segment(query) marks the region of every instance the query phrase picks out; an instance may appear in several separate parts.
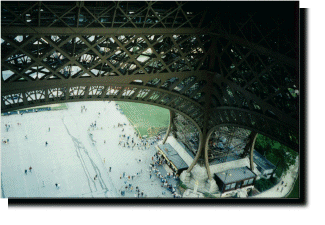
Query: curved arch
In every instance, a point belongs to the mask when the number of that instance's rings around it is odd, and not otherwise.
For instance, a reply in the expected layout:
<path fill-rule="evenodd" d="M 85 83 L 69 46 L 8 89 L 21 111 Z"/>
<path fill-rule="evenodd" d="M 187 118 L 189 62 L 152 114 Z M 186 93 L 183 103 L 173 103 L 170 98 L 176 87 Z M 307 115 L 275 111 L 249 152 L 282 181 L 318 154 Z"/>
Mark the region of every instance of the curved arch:
<path fill-rule="evenodd" d="M 45 85 L 40 82 L 40 86 L 36 84 L 29 87 L 23 88 L 25 87 L 19 87 L 15 90 L 8 91 L 4 90 L 2 92 L 2 96 L 13 94 L 17 92 L 21 92 L 23 93 L 27 91 L 39 90 L 40 89 L 61 88 L 66 88 L 84 86 L 105 86 L 103 87 L 111 86 L 128 87 L 142 89 L 148 89 L 153 91 L 157 91 L 174 96 L 176 96 L 182 98 L 187 101 L 188 101 L 192 104 L 193 104 L 202 109 L 202 107 L 199 103 L 188 97 L 184 95 L 180 94 L 176 92 L 172 92 L 161 88 L 152 87 L 148 86 L 131 84 L 119 83 L 111 83 L 107 84 L 108 82 L 103 83 L 103 82 L 92 80 L 80 81 L 79 79 L 79 81 L 72 83 L 69 82 L 68 84 L 63 82 L 61 85 L 51 84 Z M 2 108 L 1 110 L 2 112 L 6 112 L 7 108 Z"/>
<path fill-rule="evenodd" d="M 201 154 L 203 147 L 202 145 L 204 144 L 203 142 L 204 138 L 203 131 L 202 133 L 201 129 L 199 129 L 199 143 L 198 152 L 197 152 L 195 157 L 192 163 L 188 169 L 185 171 L 188 173 L 190 173 L 193 168 L 197 162 Z"/>
<path fill-rule="evenodd" d="M 212 179 L 209 163 L 208 156 L 208 148 L 209 150 L 208 144 L 210 137 L 214 130 L 215 129 L 210 129 L 207 134 L 205 145 L 204 158 L 205 156 L 205 163 L 207 171 L 209 181 L 211 179 Z"/>
<path fill-rule="evenodd" d="M 169 125 L 165 136 L 162 142 L 162 144 L 166 144 L 165 143 L 168 137 L 171 130 L 171 126 L 173 121 L 174 113 L 174 112 L 170 110 L 170 116 Z"/>
<path fill-rule="evenodd" d="M 141 90 L 150 90 L 151 93 L 157 92 L 161 93 L 160 97 L 167 96 L 171 97 L 173 100 L 177 97 L 184 100 L 190 104 L 194 104 L 197 108 L 201 109 L 202 107 L 200 104 L 189 98 L 180 94 L 172 92 L 158 88 L 150 87 L 139 85 L 129 85 L 117 83 L 105 84 L 97 82 L 80 82 L 75 85 L 67 84 L 61 86 L 54 85 L 50 85 L 39 87 L 30 87 L 17 89 L 17 91 L 5 92 L 5 90 L 2 94 L 2 106 L 1 111 L 6 112 L 12 110 L 40 105 L 44 105 L 48 103 L 57 102 L 81 101 L 94 100 L 102 100 L 106 99 L 111 100 L 119 98 L 119 100 L 126 99 L 122 96 L 111 96 L 107 97 L 105 92 L 108 87 L 112 87 L 114 86 L 119 87 L 122 89 L 127 88 L 131 88 Z M 173 109 L 178 112 L 186 114 L 186 110 L 182 111 L 168 105 L 173 102 L 171 101 L 165 104 L 157 102 L 147 101 L 148 99 L 143 101 L 138 99 L 133 99 L 137 96 L 127 96 L 132 101 L 142 103 L 150 103 L 155 104 L 168 109 Z M 69 99 L 70 91 L 69 93 L 71 87 L 88 87 L 82 95 L 75 95 L 76 99 Z M 31 91 L 41 90 L 43 93 L 44 99 L 35 99 L 32 101 L 28 101 L 26 93 Z M 51 101 L 48 96 L 50 89 L 56 89 L 65 90 L 60 99 L 53 100 Z M 11 104 L 5 105 L 4 98 L 10 95 L 22 95 L 22 101 Z M 101 93 L 93 97 L 89 97 L 89 88 L 94 86 L 102 87 Z"/>
<path fill-rule="evenodd" d="M 221 111 L 232 111 L 230 110 L 245 112 L 243 113 L 259 116 L 257 117 L 261 117 L 268 121 L 278 123 L 280 122 L 279 120 L 273 118 L 261 113 L 254 111 L 237 107 L 227 106 L 221 106 L 219 107 L 215 107 L 211 109 L 216 112 Z M 287 125 L 288 126 L 293 126 L 291 127 L 296 128 L 298 127 L 298 123 L 294 124 L 286 122 L 281 121 L 281 122 L 282 123 Z"/>
<path fill-rule="evenodd" d="M 254 169 L 254 167 L 253 160 L 254 162 L 253 158 L 254 148 L 257 136 L 259 136 L 257 135 L 259 134 L 254 132 L 253 136 L 252 143 L 249 144 L 251 144 L 250 151 L 250 167 L 253 172 Z"/>
<path fill-rule="evenodd" d="M 233 123 L 222 123 L 224 124 L 219 124 L 210 129 L 209 132 L 212 130 L 212 133 L 216 128 L 224 126 L 233 126 L 242 128 L 253 131 L 255 132 L 263 135 L 273 139 L 277 139 L 276 138 L 267 133 L 264 132 L 264 131 L 254 128 L 245 125 Z M 292 150 L 297 151 L 299 150 L 296 148 L 294 148 L 298 146 L 292 146 L 292 143 L 286 143 L 282 141 L 281 143 L 291 148 Z"/>
<path fill-rule="evenodd" d="M 264 135 L 276 140 L 293 149 L 298 149 L 299 145 L 295 140 L 298 133 L 297 129 L 291 125 L 282 122 L 259 113 L 250 111 L 249 110 L 232 107 L 220 107 L 213 109 L 215 113 L 210 118 L 209 125 L 209 129 L 213 129 L 213 127 L 226 125 L 229 124 L 236 126 L 245 128 L 250 130 L 254 130 Z M 234 111 L 234 115 L 230 115 L 233 113 L 230 111 Z"/>
<path fill-rule="evenodd" d="M 211 134 L 216 130 L 216 128 L 223 126 L 227 126 L 225 125 L 219 125 L 214 127 L 208 131 L 205 144 L 205 148 L 204 155 L 205 161 L 208 177 L 208 179 L 212 179 L 209 163 L 208 155 L 209 145 L 208 145 Z"/>
<path fill-rule="evenodd" d="M 180 114 L 188 119 L 200 130 L 200 128 L 196 121 L 183 112 L 180 111 L 171 107 L 165 105 L 159 104 L 152 102 L 142 101 L 130 99 L 126 99 L 110 98 L 104 98 L 106 99 L 98 98 L 91 98 L 87 99 L 75 99 L 63 100 L 59 100 L 51 102 L 47 101 L 41 102 L 36 102 L 36 103 L 29 106 L 24 106 L 26 105 L 14 107 L 5 111 L 6 112 L 12 110 L 16 110 L 28 107 L 32 107 L 46 105 L 58 103 L 74 102 L 89 101 L 101 101 L 105 100 L 109 101 L 122 101 L 139 103 L 153 105 L 168 109 L 176 112 Z"/>

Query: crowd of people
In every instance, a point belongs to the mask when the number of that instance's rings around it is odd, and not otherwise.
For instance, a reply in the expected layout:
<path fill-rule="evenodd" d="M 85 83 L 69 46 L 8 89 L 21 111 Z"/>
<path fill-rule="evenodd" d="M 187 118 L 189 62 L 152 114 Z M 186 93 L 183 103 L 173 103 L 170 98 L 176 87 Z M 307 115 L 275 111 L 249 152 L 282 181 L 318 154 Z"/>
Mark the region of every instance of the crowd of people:
<path fill-rule="evenodd" d="M 124 183 L 120 190 L 121 196 L 125 196 L 126 192 L 133 193 L 133 189 L 134 191 L 134 195 L 135 199 L 137 196 L 138 198 L 143 197 L 147 197 L 146 193 L 145 195 L 144 192 L 145 191 L 141 191 L 138 185 L 134 188 L 133 184 L 131 182 L 135 180 L 137 178 L 142 174 L 142 170 L 141 170 L 135 174 L 131 175 L 127 175 L 126 172 L 122 172 L 124 173 L 120 175 L 120 179 L 123 179 L 124 181 Z M 140 161 L 141 163 L 141 160 Z"/>
<path fill-rule="evenodd" d="M 163 158 L 159 152 L 156 152 L 152 158 L 152 162 L 150 165 L 149 163 L 150 180 L 152 176 L 152 174 L 156 175 L 157 178 L 160 179 L 161 183 L 161 187 L 165 187 L 167 190 L 171 192 L 174 198 L 179 198 L 182 196 L 178 194 L 176 190 L 176 185 L 172 185 L 172 179 L 177 180 L 179 180 L 179 177 L 177 173 L 175 172 L 167 172 L 167 174 L 165 176 L 161 174 L 161 173 L 158 168 L 158 166 L 162 166 L 167 163 L 166 159 L 164 157 Z M 161 194 L 165 195 L 165 191 Z"/>
<path fill-rule="evenodd" d="M 118 145 L 119 145 L 126 148 L 131 148 L 132 150 L 135 148 L 139 150 L 145 150 L 149 149 L 150 145 L 152 145 L 156 143 L 156 140 L 148 140 L 144 138 L 137 139 L 140 141 L 136 141 L 133 136 L 132 138 L 131 135 L 122 134 L 120 135 L 119 136 L 119 141 Z M 138 136 L 138 135 L 135 131 L 136 136 Z"/>

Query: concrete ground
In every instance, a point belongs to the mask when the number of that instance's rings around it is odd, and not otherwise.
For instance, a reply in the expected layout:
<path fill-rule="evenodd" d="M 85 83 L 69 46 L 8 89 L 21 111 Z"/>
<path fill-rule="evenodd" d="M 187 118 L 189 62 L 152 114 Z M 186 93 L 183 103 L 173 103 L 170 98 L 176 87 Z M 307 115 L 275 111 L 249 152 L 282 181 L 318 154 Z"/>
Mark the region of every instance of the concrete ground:
<path fill-rule="evenodd" d="M 161 186 L 161 181 L 154 174 L 150 180 L 149 171 L 149 166 L 156 151 L 155 147 L 156 143 L 148 148 L 128 148 L 117 144 L 127 140 L 119 135 L 130 136 L 129 141 L 133 138 L 135 143 L 141 143 L 134 133 L 135 131 L 125 116 L 118 111 L 114 102 L 79 102 L 77 103 L 68 103 L 68 110 L 40 112 L 21 115 L 2 116 L 1 127 L 2 139 L 9 139 L 9 143 L 1 143 L 1 181 L 2 197 L 121 197 L 121 190 L 124 190 L 126 185 L 130 184 L 134 187 L 133 191 L 127 191 L 124 197 L 134 197 L 135 187 L 139 187 L 146 197 L 172 197 L 171 193 Z M 136 176 L 132 179 L 120 178 L 125 172 L 125 176 Z M 81 106 L 85 106 L 88 110 L 81 112 Z M 118 123 L 127 124 L 122 127 L 117 127 Z M 11 125 L 7 133 L 5 124 Z M 60 184 L 59 188 L 55 187 L 56 183 Z M 30 172 L 28 167 L 33 167 Z M 96 127 L 90 125 L 96 123 Z M 27 175 L 24 170 L 28 170 Z"/>

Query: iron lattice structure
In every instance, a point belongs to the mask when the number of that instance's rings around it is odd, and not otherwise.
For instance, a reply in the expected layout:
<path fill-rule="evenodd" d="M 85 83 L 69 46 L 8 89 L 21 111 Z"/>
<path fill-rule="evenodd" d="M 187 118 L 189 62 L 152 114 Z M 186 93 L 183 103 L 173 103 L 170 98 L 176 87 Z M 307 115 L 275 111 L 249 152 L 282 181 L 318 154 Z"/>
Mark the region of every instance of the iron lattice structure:
<path fill-rule="evenodd" d="M 161 106 L 179 114 L 188 119 L 198 130 L 201 143 L 209 131 L 222 126 L 234 126 L 244 128 L 267 136 L 298 151 L 299 105 L 298 40 L 298 4 L 294 2 L 275 3 L 269 2 L 220 3 L 216 2 L 91 2 L 1 2 L 1 70 L 2 74 L 1 97 L 2 112 L 35 106 L 61 102 L 88 101 L 101 100 L 130 101 Z"/>

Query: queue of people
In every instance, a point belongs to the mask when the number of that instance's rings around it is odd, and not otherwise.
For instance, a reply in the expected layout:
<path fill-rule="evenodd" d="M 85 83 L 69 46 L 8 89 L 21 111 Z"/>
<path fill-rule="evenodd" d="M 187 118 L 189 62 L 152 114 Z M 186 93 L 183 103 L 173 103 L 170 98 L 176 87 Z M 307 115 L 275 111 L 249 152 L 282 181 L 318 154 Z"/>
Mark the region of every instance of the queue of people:
<path fill-rule="evenodd" d="M 161 156 L 159 152 L 156 152 L 154 156 L 152 158 L 152 162 L 150 165 L 149 163 L 150 180 L 152 176 L 152 173 L 155 174 L 158 179 L 160 179 L 161 183 L 161 187 L 165 187 L 167 190 L 171 192 L 174 198 L 179 198 L 182 196 L 178 194 L 176 190 L 176 185 L 172 185 L 171 180 L 171 179 L 178 180 L 179 178 L 178 174 L 174 172 L 167 172 L 167 173 L 164 177 L 161 173 L 158 168 L 158 166 L 164 166 L 162 165 L 166 164 L 166 159 L 165 159 Z M 162 194 L 165 195 L 165 194 L 164 190 Z"/>

